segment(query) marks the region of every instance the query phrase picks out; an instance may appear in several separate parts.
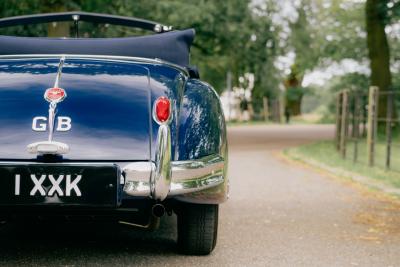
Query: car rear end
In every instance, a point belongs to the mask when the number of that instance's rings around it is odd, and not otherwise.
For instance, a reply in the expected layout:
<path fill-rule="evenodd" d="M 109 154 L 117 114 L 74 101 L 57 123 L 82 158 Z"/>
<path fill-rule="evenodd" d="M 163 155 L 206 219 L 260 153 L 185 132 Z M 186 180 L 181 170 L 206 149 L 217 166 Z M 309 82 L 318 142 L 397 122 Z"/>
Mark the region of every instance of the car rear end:
<path fill-rule="evenodd" d="M 227 182 L 225 178 L 226 143 L 224 133 L 213 133 L 223 137 L 211 152 L 193 153 L 184 153 L 183 149 L 197 151 L 203 144 L 183 140 L 182 133 L 195 132 L 193 118 L 199 105 L 188 106 L 187 85 L 190 78 L 184 69 L 175 65 L 155 60 L 103 56 L 53 55 L 19 56 L 5 56 L 0 59 L 0 137 L 0 195 L 1 217 L 6 220 L 30 217 L 51 218 L 74 220 L 111 220 L 142 227 L 152 227 L 157 219 L 165 213 L 177 212 L 180 236 L 179 241 L 184 252 L 198 254 L 208 254 L 215 247 L 218 204 L 227 198 Z M 189 226 L 199 220 L 211 220 L 210 229 L 206 231 Z M 193 235 L 204 235 L 204 240 L 211 239 L 200 246 L 192 244 Z M 221 121 L 215 129 L 224 131 L 225 124 Z M 202 141 L 207 142 L 208 137 L 204 136 Z M 198 119 L 205 114 L 197 114 Z"/>

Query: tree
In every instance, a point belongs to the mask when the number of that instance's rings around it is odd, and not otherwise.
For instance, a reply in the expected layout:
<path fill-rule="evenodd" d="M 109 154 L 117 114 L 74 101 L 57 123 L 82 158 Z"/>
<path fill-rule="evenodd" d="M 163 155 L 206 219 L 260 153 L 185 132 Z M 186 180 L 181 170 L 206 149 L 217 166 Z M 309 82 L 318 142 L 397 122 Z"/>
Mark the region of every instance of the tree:
<path fill-rule="evenodd" d="M 0 17 L 50 12 L 81 10 L 89 12 L 96 12 L 137 17 L 157 21 L 173 26 L 177 29 L 195 28 L 197 34 L 192 49 L 192 64 L 198 65 L 202 79 L 208 81 L 220 92 L 225 86 L 225 78 L 227 70 L 231 70 L 234 76 L 234 82 L 238 83 L 238 78 L 251 69 L 258 70 L 263 69 L 258 65 L 266 63 L 257 59 L 258 55 L 265 59 L 265 43 L 256 46 L 250 45 L 252 33 L 256 33 L 260 40 L 264 40 L 264 32 L 259 32 L 257 28 L 261 23 L 256 21 L 249 7 L 250 0 L 213 1 L 207 0 L 173 0 L 169 1 L 147 0 L 130 1 L 126 0 L 32 0 L 28 1 L 4 0 L 0 2 Z M 68 35 L 69 29 L 73 27 L 72 23 L 62 24 L 58 22 L 55 28 L 52 24 L 46 25 L 32 25 L 9 29 L 2 29 L 2 34 L 34 36 L 61 36 Z M 81 35 L 100 37 L 120 37 L 130 35 L 135 35 L 139 32 L 129 28 L 101 25 L 92 25 L 88 23 L 80 23 Z M 248 56 L 249 46 L 253 50 L 254 58 Z M 268 23 L 267 18 L 261 21 Z M 268 25 L 262 28 L 270 28 Z M 271 36 L 267 32 L 265 36 Z"/>
<path fill-rule="evenodd" d="M 291 66 L 291 71 L 290 73 L 284 82 L 284 83 L 286 90 L 285 98 L 286 102 L 285 104 L 285 108 L 290 114 L 294 116 L 302 114 L 301 113 L 301 104 L 304 93 L 304 90 L 302 86 L 302 82 L 303 78 L 296 65 Z"/>
<path fill-rule="evenodd" d="M 316 45 L 314 38 L 313 30 L 308 19 L 306 11 L 310 11 L 310 1 L 304 0 L 297 8 L 297 19 L 293 22 L 289 23 L 291 33 L 289 39 L 288 49 L 293 49 L 295 56 L 294 64 L 290 67 L 290 73 L 284 78 L 285 94 L 285 110 L 294 116 L 301 114 L 301 104 L 305 91 L 302 85 L 303 78 L 305 71 L 314 68 L 318 61 L 319 51 L 315 49 L 311 49 Z"/>
<path fill-rule="evenodd" d="M 390 51 L 388 41 L 385 30 L 385 28 L 387 21 L 387 10 L 388 0 L 367 0 L 366 5 L 366 21 L 367 37 L 368 53 L 370 61 L 370 67 L 371 71 L 370 82 L 371 86 L 378 86 L 381 91 L 386 91 L 390 89 L 392 80 L 390 68 Z M 378 107 L 379 108 L 378 115 L 380 117 L 386 117 L 386 110 L 387 100 L 386 95 L 380 95 Z"/>

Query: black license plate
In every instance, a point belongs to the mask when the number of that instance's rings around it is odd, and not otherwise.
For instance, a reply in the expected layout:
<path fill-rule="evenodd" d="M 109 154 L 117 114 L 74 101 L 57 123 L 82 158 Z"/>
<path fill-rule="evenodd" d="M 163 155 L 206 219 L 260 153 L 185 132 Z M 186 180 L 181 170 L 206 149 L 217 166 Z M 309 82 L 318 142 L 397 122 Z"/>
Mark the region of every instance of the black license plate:
<path fill-rule="evenodd" d="M 72 206 L 76 205 L 85 206 L 113 207 L 117 206 L 118 200 L 118 188 L 120 176 L 119 168 L 115 164 L 103 165 L 89 165 L 43 164 L 17 165 L 0 165 L 0 205 L 55 205 Z"/>

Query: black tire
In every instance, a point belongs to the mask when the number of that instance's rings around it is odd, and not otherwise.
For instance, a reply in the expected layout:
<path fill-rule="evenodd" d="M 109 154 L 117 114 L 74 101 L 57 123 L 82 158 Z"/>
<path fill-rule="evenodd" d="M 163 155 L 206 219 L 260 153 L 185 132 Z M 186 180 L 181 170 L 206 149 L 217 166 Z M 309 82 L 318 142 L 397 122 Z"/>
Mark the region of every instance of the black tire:
<path fill-rule="evenodd" d="M 179 209 L 178 214 L 178 248 L 181 253 L 189 255 L 208 255 L 213 251 L 216 245 L 218 228 L 218 205 L 200 204 L 188 204 L 184 203 Z"/>

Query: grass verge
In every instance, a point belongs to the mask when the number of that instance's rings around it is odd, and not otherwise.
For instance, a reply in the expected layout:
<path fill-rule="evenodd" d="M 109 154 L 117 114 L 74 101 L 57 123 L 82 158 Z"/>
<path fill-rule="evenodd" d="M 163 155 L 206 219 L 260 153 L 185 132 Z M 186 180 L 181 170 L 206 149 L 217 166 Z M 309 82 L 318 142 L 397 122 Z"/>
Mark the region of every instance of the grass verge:
<path fill-rule="evenodd" d="M 347 155 L 348 155 L 347 159 L 343 159 L 335 149 L 333 141 L 320 141 L 318 142 L 297 147 L 286 149 L 283 154 L 292 159 L 306 163 L 328 171 L 334 174 L 351 179 L 384 192 L 400 196 L 400 171 L 395 169 L 391 170 L 386 170 L 384 166 L 385 144 L 378 144 L 376 147 L 377 154 L 376 167 L 371 167 L 367 166 L 366 146 L 364 142 L 360 142 L 358 145 L 359 156 L 356 164 L 353 160 L 354 145 L 348 145 Z M 392 155 L 392 166 L 399 167 L 400 165 L 400 157 Z"/>

